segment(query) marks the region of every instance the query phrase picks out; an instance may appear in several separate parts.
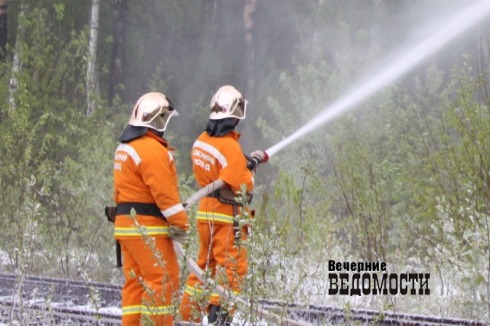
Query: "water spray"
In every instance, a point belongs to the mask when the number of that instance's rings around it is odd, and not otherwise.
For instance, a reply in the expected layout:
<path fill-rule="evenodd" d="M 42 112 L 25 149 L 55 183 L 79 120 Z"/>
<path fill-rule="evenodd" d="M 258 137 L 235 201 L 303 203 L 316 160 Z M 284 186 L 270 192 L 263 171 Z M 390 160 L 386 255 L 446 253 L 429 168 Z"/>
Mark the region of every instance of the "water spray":
<path fill-rule="evenodd" d="M 265 151 L 265 157 L 263 161 L 249 164 L 249 168 L 253 170 L 259 163 L 264 163 L 271 157 L 291 143 L 320 126 L 353 108 L 361 101 L 372 95 L 407 72 L 424 59 L 444 46 L 447 42 L 484 18 L 490 11 L 490 0 L 479 0 L 460 11 L 441 25 L 438 31 L 406 51 L 400 56 L 390 62 L 370 80 L 361 84 L 328 106 L 316 117 L 291 135 Z M 186 210 L 199 201 L 209 193 L 224 186 L 224 182 L 219 179 L 198 191 L 185 202 Z M 310 326 L 306 323 L 279 317 L 256 306 L 257 311 L 262 316 L 270 321 L 281 324 L 297 326 Z M 188 258 L 187 263 L 193 273 L 204 282 L 207 281 L 203 272 L 192 259 Z M 185 257 L 185 253 L 180 243 L 174 241 L 175 249 L 180 257 Z M 225 290 L 218 286 L 214 286 L 225 299 L 228 294 Z M 246 305 L 249 303 L 238 296 L 237 300 Z"/>
<path fill-rule="evenodd" d="M 291 143 L 320 126 L 353 108 L 361 101 L 367 98 L 386 86 L 413 68 L 427 57 L 440 49 L 453 38 L 481 20 L 490 13 L 490 0 L 476 1 L 459 11 L 440 25 L 437 31 L 420 42 L 409 48 L 401 55 L 393 59 L 385 65 L 383 69 L 373 76 L 370 80 L 363 83 L 340 98 L 325 108 L 319 115 L 292 134 L 275 145 L 265 151 L 269 158 L 271 157 Z"/>

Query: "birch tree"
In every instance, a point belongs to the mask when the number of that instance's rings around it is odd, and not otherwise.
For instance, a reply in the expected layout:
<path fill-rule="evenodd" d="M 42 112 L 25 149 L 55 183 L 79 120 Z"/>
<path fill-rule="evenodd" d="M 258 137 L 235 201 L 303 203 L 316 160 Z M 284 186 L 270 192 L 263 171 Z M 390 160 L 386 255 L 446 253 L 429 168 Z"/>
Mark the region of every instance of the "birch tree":
<path fill-rule="evenodd" d="M 24 32 L 23 19 L 24 21 L 25 15 L 26 7 L 25 3 L 21 3 L 21 10 L 19 14 L 19 19 L 17 36 L 14 51 L 11 76 L 9 83 L 9 101 L 10 105 L 14 108 L 16 107 L 14 95 L 18 89 L 18 76 L 21 70 L 22 64 L 21 58 L 22 44 L 22 39 Z"/>
<path fill-rule="evenodd" d="M 252 98 L 254 97 L 255 78 L 253 70 L 254 62 L 254 55 L 255 57 L 253 46 L 253 35 L 252 30 L 254 26 L 254 20 L 252 16 L 256 10 L 257 0 L 247 0 L 244 9 L 244 23 L 246 46 L 247 51 L 246 56 L 246 65 L 247 87 L 247 97 Z"/>
<path fill-rule="evenodd" d="M 96 75 L 95 66 L 96 62 L 97 42 L 98 33 L 99 17 L 99 8 L 100 0 L 92 0 L 92 7 L 90 27 L 89 50 L 89 55 L 87 65 L 86 83 L 87 95 L 87 115 L 91 115 L 95 109 L 95 95 L 96 91 L 95 87 L 96 81 Z"/>
<path fill-rule="evenodd" d="M 204 0 L 203 3 L 204 19 L 206 23 L 213 22 L 214 22 L 217 5 L 217 0 Z"/>
<path fill-rule="evenodd" d="M 114 0 L 113 5 L 113 40 L 111 63 L 111 72 L 110 99 L 109 99 L 111 106 L 116 96 L 121 97 L 121 88 L 123 84 L 124 78 L 125 49 L 126 39 L 126 21 L 128 2 L 127 0 Z"/>
<path fill-rule="evenodd" d="M 7 20 L 8 16 L 7 15 L 7 11 L 8 7 L 7 0 L 0 0 L 0 60 L 3 61 L 5 60 L 6 52 L 6 48 L 8 32 Z"/>
<path fill-rule="evenodd" d="M 311 57 L 310 62 L 311 62 L 314 56 L 317 49 L 317 43 L 319 42 L 320 34 L 317 27 L 322 15 L 324 0 L 318 0 L 315 18 L 316 23 L 314 24 L 313 31 L 312 41 L 310 59 Z"/>
<path fill-rule="evenodd" d="M 256 83 L 254 70 L 255 60 L 255 55 L 253 43 L 253 29 L 255 24 L 255 20 L 252 15 L 256 12 L 257 0 L 247 0 L 244 7 L 243 15 L 243 19 L 245 35 L 246 46 L 245 61 L 245 74 L 247 82 L 246 86 L 245 97 L 251 100 L 255 100 L 255 83 Z M 247 123 L 245 129 L 245 133 L 251 135 L 255 134 L 253 131 L 254 125 L 253 121 L 255 120 L 256 114 L 254 114 L 254 110 L 249 110 L 248 115 L 249 115 L 248 119 L 250 119 L 252 123 Z"/>

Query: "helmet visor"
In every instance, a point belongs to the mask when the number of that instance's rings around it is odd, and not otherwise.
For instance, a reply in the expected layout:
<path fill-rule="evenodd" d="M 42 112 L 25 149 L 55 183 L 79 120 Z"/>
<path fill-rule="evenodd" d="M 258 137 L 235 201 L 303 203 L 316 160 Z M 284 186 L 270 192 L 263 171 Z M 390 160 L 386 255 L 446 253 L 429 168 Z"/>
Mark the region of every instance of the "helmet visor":
<path fill-rule="evenodd" d="M 226 118 L 233 117 L 240 119 L 244 119 L 246 116 L 246 110 L 248 102 L 247 100 L 241 98 L 235 100 L 231 106 L 221 105 L 216 101 L 212 102 L 210 119 L 222 119 Z"/>
<path fill-rule="evenodd" d="M 230 115 L 235 117 L 239 119 L 244 119 L 246 116 L 246 110 L 248 102 L 247 100 L 243 99 L 238 99 L 233 109 L 230 113 Z"/>
<path fill-rule="evenodd" d="M 178 112 L 175 110 L 170 111 L 164 110 L 150 122 L 150 125 L 155 129 L 159 131 L 165 131 L 167 125 L 171 117 L 176 116 L 178 116 Z"/>

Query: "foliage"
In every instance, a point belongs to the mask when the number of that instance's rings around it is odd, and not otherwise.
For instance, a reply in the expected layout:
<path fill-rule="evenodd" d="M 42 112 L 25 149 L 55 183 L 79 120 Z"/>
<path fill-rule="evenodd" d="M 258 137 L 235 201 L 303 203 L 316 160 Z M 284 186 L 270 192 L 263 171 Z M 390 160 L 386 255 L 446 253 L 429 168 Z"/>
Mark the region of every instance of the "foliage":
<path fill-rule="evenodd" d="M 415 78 L 413 91 L 396 84 L 375 98 L 362 104 L 360 109 L 343 117 L 324 130 L 319 130 L 306 141 L 299 141 L 270 162 L 278 172 L 273 190 L 279 193 L 272 197 L 264 189 L 261 228 L 263 244 L 279 243 L 269 249 L 274 259 L 265 251 L 259 255 L 267 267 L 263 284 L 276 284 L 265 290 L 289 299 L 292 294 L 275 288 L 284 282 L 276 282 L 281 275 L 300 275 L 305 270 L 299 266 L 309 265 L 316 272 L 310 278 L 327 280 L 328 259 L 340 261 L 386 262 L 390 272 L 431 272 L 432 302 L 436 299 L 449 304 L 436 306 L 442 315 L 456 315 L 468 318 L 488 318 L 489 247 L 488 226 L 488 177 L 490 113 L 486 104 L 474 96 L 487 87 L 485 74 L 474 76 L 470 58 L 460 67 L 455 67 L 449 77 L 435 67 L 428 69 L 424 79 Z M 368 306 L 380 309 L 387 303 L 394 304 L 394 308 L 431 314 L 436 307 L 429 303 L 424 308 L 412 299 L 398 295 L 391 298 L 370 298 Z M 301 67 L 294 76 L 282 80 L 284 89 L 300 89 L 306 78 L 313 75 Z M 296 291 L 296 297 L 326 303 L 337 298 L 310 296 L 297 289 L 308 288 L 307 278 L 302 285 L 287 285 L 288 291 Z M 327 243 L 318 246 L 325 255 L 312 262 L 315 253 L 310 251 L 315 241 Z M 296 237 L 300 243 L 308 243 L 293 255 L 287 250 Z M 287 129 L 292 117 L 276 113 L 276 121 Z M 293 101 L 308 103 L 316 99 L 298 95 Z M 265 123 L 263 127 L 265 137 L 277 138 L 268 127 Z M 277 99 L 270 98 L 271 108 L 282 107 Z M 309 80 L 309 86 L 325 82 L 320 78 Z M 328 284 L 319 283 L 317 291 L 326 291 Z M 299 239 L 303 231 L 308 237 L 307 242 Z"/>
<path fill-rule="evenodd" d="M 17 77 L 19 86 L 15 94 L 15 107 L 7 103 L 7 96 L 2 97 L 2 116 L 0 127 L 3 137 L 0 151 L 3 158 L 0 173 L 2 188 L 2 216 L 1 221 L 4 232 L 1 247 L 8 257 L 7 270 L 21 269 L 27 272 L 70 277 L 78 276 L 81 269 L 100 268 L 102 278 L 108 279 L 111 274 L 111 262 L 105 259 L 112 244 L 110 240 L 110 227 L 104 223 L 103 206 L 108 200 L 107 189 L 111 189 L 111 160 L 114 143 L 114 133 L 115 123 L 104 122 L 103 113 L 90 118 L 84 115 L 84 91 L 83 76 L 86 41 L 85 31 L 71 33 L 68 42 L 50 31 L 57 22 L 48 23 L 45 18 L 47 11 L 34 9 L 22 23 L 25 29 L 21 54 L 22 70 Z M 28 258 L 20 265 L 19 247 L 29 251 Z M 3 95 L 9 93 L 5 79 L 1 85 Z M 35 225 L 31 229 L 32 233 L 27 233 L 27 225 Z M 23 243 L 27 238 L 29 242 L 28 249 Z"/>

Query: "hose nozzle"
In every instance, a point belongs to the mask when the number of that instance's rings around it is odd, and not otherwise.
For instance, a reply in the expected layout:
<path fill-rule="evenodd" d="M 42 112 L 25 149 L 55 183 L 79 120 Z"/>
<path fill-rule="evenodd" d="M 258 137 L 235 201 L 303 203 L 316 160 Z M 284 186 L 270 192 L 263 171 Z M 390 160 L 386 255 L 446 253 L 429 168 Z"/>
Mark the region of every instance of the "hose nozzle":
<path fill-rule="evenodd" d="M 268 162 L 269 158 L 269 156 L 267 152 L 265 150 L 264 153 L 264 159 L 259 163 L 264 163 Z"/>

